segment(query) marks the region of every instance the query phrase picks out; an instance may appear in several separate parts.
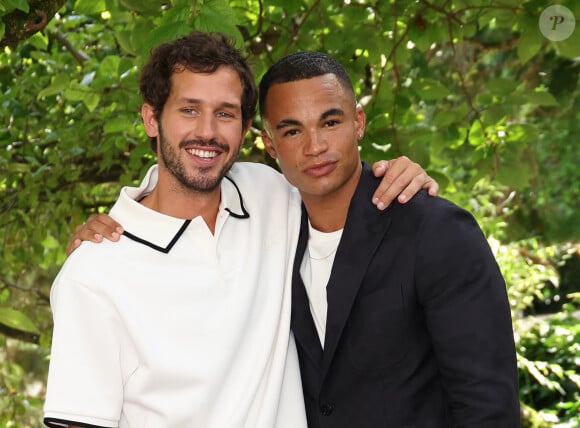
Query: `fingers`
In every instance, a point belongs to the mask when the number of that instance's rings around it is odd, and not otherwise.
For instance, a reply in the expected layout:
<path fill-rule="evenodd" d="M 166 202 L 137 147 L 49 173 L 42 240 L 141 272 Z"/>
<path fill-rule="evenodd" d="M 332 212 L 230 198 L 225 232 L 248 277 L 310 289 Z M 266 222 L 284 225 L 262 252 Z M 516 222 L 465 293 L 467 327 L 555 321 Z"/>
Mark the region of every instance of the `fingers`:
<path fill-rule="evenodd" d="M 105 238 L 111 241 L 118 241 L 123 231 L 122 226 L 106 214 L 93 214 L 88 218 L 86 223 L 76 227 L 74 232 L 69 241 L 66 252 L 67 256 L 71 254 L 75 249 L 79 247 L 82 241 L 89 241 L 97 243 L 101 242 Z"/>
<path fill-rule="evenodd" d="M 431 196 L 437 196 L 439 189 L 439 184 L 434 179 L 427 175 L 428 179 L 423 185 L 422 188 L 427 190 L 428 194 Z"/>
<path fill-rule="evenodd" d="M 385 166 L 387 167 L 382 181 L 374 194 L 373 201 L 379 210 L 383 210 L 396 198 L 403 203 L 411 196 L 415 194 L 421 187 L 417 185 L 417 181 L 420 181 L 424 171 L 418 164 L 404 156 L 388 162 Z M 418 180 L 414 179 L 419 176 Z"/>
<path fill-rule="evenodd" d="M 375 162 L 372 166 L 372 170 L 375 176 L 376 177 L 380 177 L 384 176 L 389 167 L 390 161 L 388 160 L 382 160 Z"/>
<path fill-rule="evenodd" d="M 379 210 L 384 210 L 396 198 L 400 203 L 404 203 L 411 199 L 417 192 L 423 188 L 427 190 L 430 195 L 436 195 L 438 191 L 438 183 L 427 174 L 420 165 L 411 161 L 405 155 L 394 160 L 388 161 L 379 161 L 373 165 L 373 170 L 376 176 L 380 176 L 383 172 L 383 179 L 376 190 L 373 196 L 373 202 Z"/>
<path fill-rule="evenodd" d="M 94 234 L 102 236 L 100 237 L 112 241 L 118 241 L 123 231 L 122 226 L 107 214 L 101 213 L 91 215 L 87 221 L 85 226 Z M 88 235 L 85 240 L 93 240 L 88 238 Z"/>
<path fill-rule="evenodd" d="M 405 203 L 410 200 L 413 196 L 423 188 L 423 183 L 426 182 L 428 177 L 426 173 L 423 173 L 416 175 L 411 178 L 409 178 L 410 182 L 405 187 L 405 183 L 406 179 L 402 181 L 400 185 L 397 185 L 396 190 L 400 187 L 402 188 L 401 192 L 396 197 L 399 203 Z M 405 173 L 401 175 L 405 175 Z"/>

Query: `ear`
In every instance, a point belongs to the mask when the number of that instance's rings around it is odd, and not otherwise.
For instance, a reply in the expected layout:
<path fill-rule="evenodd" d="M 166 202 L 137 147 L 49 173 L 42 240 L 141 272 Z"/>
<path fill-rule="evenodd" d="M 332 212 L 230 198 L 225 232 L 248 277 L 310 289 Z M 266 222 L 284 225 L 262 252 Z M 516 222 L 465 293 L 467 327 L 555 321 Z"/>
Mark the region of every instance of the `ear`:
<path fill-rule="evenodd" d="M 355 128 L 357 139 L 357 141 L 362 139 L 363 138 L 366 126 L 366 115 L 361 105 L 357 103 L 355 114 Z"/>
<path fill-rule="evenodd" d="M 146 132 L 149 137 L 154 138 L 158 136 L 158 124 L 153 107 L 149 104 L 146 103 L 142 105 L 141 114 L 143 122 Z"/>
<path fill-rule="evenodd" d="M 268 133 L 266 130 L 262 130 L 261 133 L 262 139 L 265 146 L 265 148 L 268 153 L 273 159 L 277 159 L 277 153 L 274 145 L 271 138 L 270 138 Z"/>

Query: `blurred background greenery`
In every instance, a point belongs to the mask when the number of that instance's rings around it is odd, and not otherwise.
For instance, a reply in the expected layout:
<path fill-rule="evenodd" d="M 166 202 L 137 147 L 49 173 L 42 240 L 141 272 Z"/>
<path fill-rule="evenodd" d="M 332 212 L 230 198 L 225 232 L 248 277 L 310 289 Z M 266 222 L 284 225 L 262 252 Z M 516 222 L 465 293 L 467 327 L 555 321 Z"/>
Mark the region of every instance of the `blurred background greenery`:
<path fill-rule="evenodd" d="M 523 427 L 575 427 L 580 425 L 580 325 L 578 321 L 580 282 L 580 171 L 579 116 L 580 28 L 556 42 L 560 14 L 551 13 L 552 33 L 540 30 L 540 14 L 554 3 L 565 6 L 578 20 L 580 3 L 575 1 L 505 0 L 295 0 L 0 0 L 0 241 L 0 427 L 40 427 L 52 322 L 49 305 L 49 287 L 63 260 L 66 243 L 74 227 L 94 212 L 106 212 L 122 185 L 132 184 L 154 161 L 139 117 L 138 71 L 152 46 L 195 29 L 223 31 L 233 36 L 247 50 L 258 79 L 272 61 L 297 50 L 319 50 L 332 54 L 347 67 L 367 114 L 368 128 L 360 152 L 367 161 L 407 155 L 425 167 L 441 184 L 441 194 L 470 210 L 477 217 L 494 251 L 506 279 L 512 309 L 519 364 Z M 258 117 L 243 149 L 242 159 L 276 166 L 264 151 L 259 135 L 260 121 Z"/>

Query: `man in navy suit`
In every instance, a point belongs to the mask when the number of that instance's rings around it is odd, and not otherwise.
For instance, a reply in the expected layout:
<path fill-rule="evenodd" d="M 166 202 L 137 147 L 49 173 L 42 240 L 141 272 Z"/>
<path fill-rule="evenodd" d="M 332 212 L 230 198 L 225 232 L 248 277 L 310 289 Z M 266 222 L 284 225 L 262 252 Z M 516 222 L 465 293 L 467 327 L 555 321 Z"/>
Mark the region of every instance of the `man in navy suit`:
<path fill-rule="evenodd" d="M 344 68 L 335 59 L 318 52 L 300 52 L 281 59 L 268 70 L 260 83 L 259 102 L 264 124 L 263 138 L 269 153 L 278 160 L 285 177 L 300 190 L 304 209 L 300 238 L 294 265 L 291 326 L 297 342 L 309 427 L 355 428 L 374 427 L 420 428 L 443 427 L 519 427 L 519 410 L 516 355 L 505 283 L 482 231 L 469 213 L 446 200 L 420 194 L 404 205 L 394 203 L 384 211 L 377 211 L 370 201 L 377 182 L 369 167 L 360 161 L 358 145 L 365 131 L 365 114 L 356 101 L 352 85 Z"/>

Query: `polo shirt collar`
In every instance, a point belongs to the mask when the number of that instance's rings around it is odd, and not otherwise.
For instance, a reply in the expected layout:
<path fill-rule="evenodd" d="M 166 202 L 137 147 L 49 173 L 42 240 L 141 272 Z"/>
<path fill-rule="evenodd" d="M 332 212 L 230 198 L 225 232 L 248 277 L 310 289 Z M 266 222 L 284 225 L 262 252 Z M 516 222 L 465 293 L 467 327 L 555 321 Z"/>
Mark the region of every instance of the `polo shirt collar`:
<path fill-rule="evenodd" d="M 117 201 L 109 214 L 122 225 L 125 231 L 124 235 L 137 242 L 141 243 L 161 252 L 168 253 L 183 234 L 190 223 L 197 219 L 182 219 L 166 215 L 146 207 L 137 201 L 141 199 L 153 190 L 158 181 L 158 165 L 153 165 L 146 174 L 139 187 L 123 187 Z M 226 176 L 221 182 L 221 198 L 218 215 L 229 215 L 237 219 L 249 219 L 249 214 L 245 208 L 243 198 L 239 189 L 232 177 Z"/>

